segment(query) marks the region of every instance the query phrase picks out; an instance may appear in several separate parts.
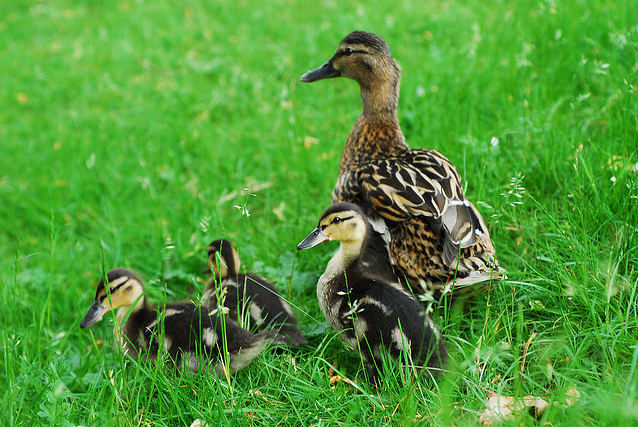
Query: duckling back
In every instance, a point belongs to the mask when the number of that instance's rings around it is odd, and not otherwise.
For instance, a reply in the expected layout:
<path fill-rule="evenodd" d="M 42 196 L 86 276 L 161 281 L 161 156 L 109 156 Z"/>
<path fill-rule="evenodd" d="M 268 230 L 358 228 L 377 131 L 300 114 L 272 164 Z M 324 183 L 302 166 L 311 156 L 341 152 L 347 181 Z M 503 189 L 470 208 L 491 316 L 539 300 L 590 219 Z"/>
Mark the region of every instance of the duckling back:
<path fill-rule="evenodd" d="M 410 294 L 396 284 L 368 275 L 367 269 L 360 264 L 354 264 L 341 274 L 320 279 L 317 290 L 320 307 L 327 320 L 336 331 L 340 332 L 340 337 L 352 348 L 359 351 L 368 368 L 369 377 L 375 382 L 382 365 L 382 353 L 386 353 L 396 360 L 402 360 L 406 355 L 415 367 L 424 368 L 435 374 L 440 373 L 448 358 L 443 339 L 430 318 L 425 314 L 424 309 Z"/>
<path fill-rule="evenodd" d="M 279 338 L 282 343 L 296 346 L 306 344 L 307 340 L 300 331 L 290 305 L 283 299 L 274 285 L 264 278 L 252 273 L 238 274 L 239 258 L 232 244 L 227 241 L 218 240 L 209 245 L 209 264 L 212 264 L 210 248 L 218 248 L 214 251 L 220 259 L 220 264 L 225 263 L 227 274 L 219 281 L 213 276 L 206 285 L 202 300 L 204 305 L 211 307 L 222 306 L 228 308 L 228 316 L 248 330 L 257 330 L 262 331 L 271 329 L 279 331 Z"/>
<path fill-rule="evenodd" d="M 126 326 L 126 335 L 128 340 L 138 339 L 137 353 L 155 359 L 161 354 L 169 355 L 169 362 L 194 371 L 203 370 L 212 365 L 220 372 L 226 370 L 230 372 L 244 368 L 271 342 L 277 342 L 276 333 L 272 331 L 266 331 L 255 334 L 246 331 L 230 319 L 213 310 L 187 302 L 169 305 L 145 326 L 132 324 Z M 229 354 L 228 367 L 225 360 L 225 354 Z"/>

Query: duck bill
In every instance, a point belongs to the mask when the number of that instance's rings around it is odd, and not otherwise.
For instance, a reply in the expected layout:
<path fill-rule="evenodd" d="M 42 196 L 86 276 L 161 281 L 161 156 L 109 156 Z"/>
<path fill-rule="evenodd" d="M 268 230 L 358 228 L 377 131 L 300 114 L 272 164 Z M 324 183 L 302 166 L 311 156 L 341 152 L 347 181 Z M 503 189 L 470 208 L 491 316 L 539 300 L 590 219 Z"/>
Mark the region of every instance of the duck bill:
<path fill-rule="evenodd" d="M 320 67 L 309 71 L 302 75 L 300 79 L 303 82 L 314 82 L 323 79 L 337 77 L 341 75 L 339 71 L 334 68 L 333 63 L 332 58 Z"/>
<path fill-rule="evenodd" d="M 300 250 L 311 248 L 319 244 L 331 240 L 323 232 L 319 227 L 312 232 L 301 242 L 297 245 L 297 249 Z"/>
<path fill-rule="evenodd" d="M 100 301 L 96 298 L 91 306 L 88 311 L 81 323 L 80 327 L 84 329 L 96 323 L 108 309 L 102 305 Z"/>

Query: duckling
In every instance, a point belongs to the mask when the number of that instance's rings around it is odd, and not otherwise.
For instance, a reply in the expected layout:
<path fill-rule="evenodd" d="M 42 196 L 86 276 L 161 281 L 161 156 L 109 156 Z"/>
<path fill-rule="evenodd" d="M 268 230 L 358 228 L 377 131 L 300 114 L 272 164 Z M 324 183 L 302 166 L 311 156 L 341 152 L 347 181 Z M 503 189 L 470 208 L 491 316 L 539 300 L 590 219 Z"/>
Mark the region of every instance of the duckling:
<path fill-rule="evenodd" d="M 362 211 L 357 205 L 349 203 L 339 203 L 331 206 L 322 214 L 317 227 L 297 246 L 298 250 L 308 249 L 328 240 L 340 240 L 340 247 L 328 264 L 317 284 L 317 296 L 321 310 L 327 321 L 348 345 L 359 352 L 366 365 L 370 380 L 377 382 L 381 365 L 381 352 L 386 351 L 392 358 L 403 360 L 402 355 L 408 356 L 416 366 L 425 368 L 438 375 L 448 358 L 443 340 L 430 317 L 425 314 L 424 309 L 408 291 L 396 280 L 389 280 L 378 273 L 377 269 L 367 267 L 362 259 L 370 259 L 370 242 L 375 232 Z"/>
<path fill-rule="evenodd" d="M 387 241 L 394 268 L 416 294 L 431 295 L 437 302 L 443 291 L 452 288 L 455 295 L 470 294 L 488 291 L 487 281 L 499 280 L 505 277 L 505 270 L 498 265 L 494 249 L 486 224 L 473 204 L 465 198 L 461 179 L 456 169 L 446 157 L 437 151 L 428 149 L 410 149 L 401 130 L 397 116 L 401 71 L 386 42 L 376 34 L 357 31 L 346 36 L 340 43 L 336 53 L 323 65 L 302 75 L 301 82 L 311 82 L 341 76 L 355 80 L 360 86 L 363 109 L 349 134 L 341 156 L 337 181 L 332 194 L 332 202 L 353 202 L 362 207 L 377 231 Z"/>
<path fill-rule="evenodd" d="M 97 286 L 94 301 L 79 326 L 84 329 L 96 323 L 105 313 L 118 308 L 114 333 L 117 342 L 121 344 L 123 349 L 135 359 L 146 357 L 155 362 L 161 351 L 170 357 L 169 362 L 179 367 L 186 367 L 192 370 L 204 370 L 210 365 L 215 366 L 220 374 L 226 370 L 230 372 L 245 368 L 271 342 L 277 343 L 276 332 L 269 331 L 253 334 L 241 328 L 234 321 L 222 316 L 216 311 L 187 302 L 168 304 L 164 308 L 155 309 L 147 304 L 143 283 L 135 273 L 127 269 L 119 268 L 107 272 L 106 283 L 102 277 Z M 229 364 L 225 367 L 224 356 L 227 352 L 229 356 Z"/>
<path fill-rule="evenodd" d="M 251 273 L 239 274 L 240 258 L 233 244 L 227 240 L 216 240 L 207 247 L 209 268 L 206 272 L 213 273 L 205 288 L 202 299 L 203 303 L 210 307 L 225 306 L 229 311 L 229 317 L 250 330 L 256 329 L 260 330 L 273 329 L 277 330 L 282 343 L 295 346 L 303 345 L 308 342 L 299 329 L 291 307 L 280 295 L 276 287 L 263 277 Z M 248 325 L 242 322 L 248 320 Z M 219 263 L 215 259 L 219 256 Z"/>

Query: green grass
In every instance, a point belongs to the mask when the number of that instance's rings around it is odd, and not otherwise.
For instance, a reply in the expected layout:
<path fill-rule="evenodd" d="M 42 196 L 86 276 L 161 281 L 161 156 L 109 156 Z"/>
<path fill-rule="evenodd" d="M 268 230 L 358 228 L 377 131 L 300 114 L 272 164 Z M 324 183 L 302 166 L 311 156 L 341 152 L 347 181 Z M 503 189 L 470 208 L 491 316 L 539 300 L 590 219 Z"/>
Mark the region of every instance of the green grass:
<path fill-rule="evenodd" d="M 215 425 L 476 425 L 490 391 L 511 396 L 535 395 L 559 403 L 572 386 L 581 394 L 574 406 L 551 405 L 541 420 L 552 425 L 635 425 L 637 415 L 637 3 L 599 0 L 466 2 L 451 1 L 359 3 L 351 1 L 302 2 L 290 0 L 257 2 L 7 1 L 0 15 L 0 336 L 0 409 L 5 425 L 189 425 L 196 417 Z M 360 380 L 364 377 L 357 360 L 326 325 L 316 303 L 314 284 L 335 246 L 297 253 L 294 246 L 311 230 L 329 201 L 343 142 L 361 107 L 356 83 L 343 79 L 301 85 L 298 76 L 328 59 L 343 36 L 358 28 L 383 35 L 404 71 L 399 116 L 410 146 L 440 149 L 460 169 L 468 195 L 489 222 L 500 262 L 509 272 L 509 280 L 498 285 L 488 297 L 471 303 L 467 312 L 448 310 L 437 320 L 449 342 L 451 371 L 441 379 L 413 381 L 392 369 L 379 393 L 364 384 L 329 383 L 332 364 L 345 379 Z M 246 369 L 227 378 L 183 374 L 129 361 L 118 353 L 107 320 L 86 331 L 79 328 L 103 269 L 124 266 L 138 270 L 146 280 L 150 299 L 156 303 L 189 298 L 188 288 L 205 267 L 206 244 L 221 236 L 235 241 L 246 266 L 271 278 L 295 307 L 310 344 L 298 349 L 268 350 Z M 535 424 L 530 415 L 521 412 L 511 424 Z M 234 206 L 247 207 L 249 218 Z"/>

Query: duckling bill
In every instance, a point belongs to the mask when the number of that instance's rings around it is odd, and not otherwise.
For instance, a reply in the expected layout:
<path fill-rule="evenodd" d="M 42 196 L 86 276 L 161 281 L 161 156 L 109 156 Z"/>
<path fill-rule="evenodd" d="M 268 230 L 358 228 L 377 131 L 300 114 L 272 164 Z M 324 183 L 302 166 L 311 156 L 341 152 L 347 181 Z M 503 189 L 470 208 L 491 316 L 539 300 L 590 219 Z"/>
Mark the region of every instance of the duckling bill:
<path fill-rule="evenodd" d="M 440 372 L 447 359 L 447 353 L 442 339 L 432 320 L 425 314 L 422 306 L 397 281 L 379 274 L 377 269 L 368 268 L 363 261 L 368 257 L 369 243 L 374 233 L 363 212 L 358 206 L 350 203 L 338 203 L 328 208 L 321 217 L 316 228 L 297 246 L 298 250 L 307 249 L 327 241 L 336 240 L 340 242 L 340 247 L 328 264 L 317 284 L 317 297 L 321 310 L 327 321 L 347 344 L 360 354 L 367 367 L 369 378 L 376 383 L 381 365 L 381 356 L 384 351 L 396 360 L 405 360 L 401 355 L 408 356 L 414 366 L 427 369 L 436 374 Z"/>
<path fill-rule="evenodd" d="M 210 307 L 225 306 L 229 311 L 228 316 L 246 329 L 251 330 L 277 330 L 279 341 L 284 344 L 298 346 L 308 343 L 298 327 L 297 322 L 290 306 L 281 296 L 276 287 L 265 278 L 253 273 L 239 273 L 240 265 L 240 258 L 233 244 L 227 240 L 220 239 L 213 242 L 207 247 L 209 270 L 213 274 L 205 288 L 202 299 L 204 304 Z"/>
<path fill-rule="evenodd" d="M 81 328 L 86 328 L 96 323 L 105 313 L 118 308 L 114 333 L 117 342 L 121 344 L 124 351 L 136 359 L 145 358 L 155 361 L 159 357 L 168 356 L 168 363 L 194 370 L 204 370 L 209 366 L 217 367 L 218 372 L 239 370 L 247 366 L 268 344 L 276 339 L 275 332 L 269 331 L 253 334 L 243 329 L 217 311 L 188 302 L 168 304 L 163 309 L 155 309 L 147 304 L 144 287 L 139 277 L 130 270 L 119 268 L 108 272 L 105 279 L 101 277 L 96 290 L 94 301 L 80 324 Z M 225 365 L 225 353 L 229 356 L 228 366 Z"/>

